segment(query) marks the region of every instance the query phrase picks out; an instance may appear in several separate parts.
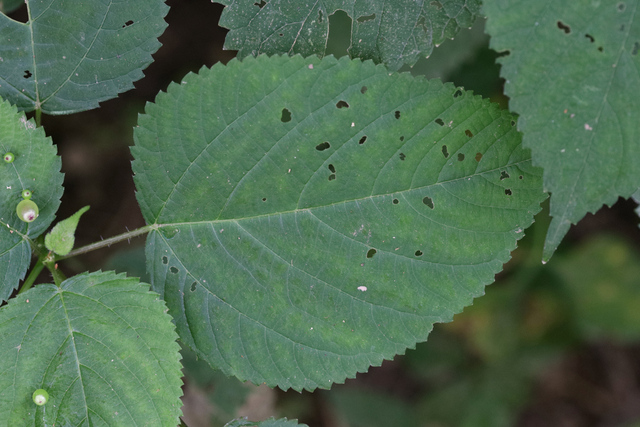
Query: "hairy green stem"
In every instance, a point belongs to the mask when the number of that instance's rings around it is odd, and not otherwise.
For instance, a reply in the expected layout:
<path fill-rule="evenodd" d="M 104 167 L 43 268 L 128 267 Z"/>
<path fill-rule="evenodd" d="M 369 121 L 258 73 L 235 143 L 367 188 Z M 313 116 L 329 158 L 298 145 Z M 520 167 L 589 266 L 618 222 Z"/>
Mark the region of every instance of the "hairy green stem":
<path fill-rule="evenodd" d="M 44 260 L 46 257 L 46 255 L 41 255 L 38 259 L 34 267 L 29 274 L 23 284 L 18 293 L 20 294 L 26 291 L 31 288 L 36 279 L 44 267 Z"/>
<path fill-rule="evenodd" d="M 73 250 L 67 255 L 58 257 L 57 260 L 62 260 L 99 249 L 110 246 L 116 243 L 136 237 L 147 233 L 158 228 L 158 225 L 148 225 L 137 229 L 121 234 L 102 241 L 90 244 L 77 249 Z"/>
<path fill-rule="evenodd" d="M 35 111 L 35 118 L 36 126 L 39 127 L 41 126 L 41 119 L 42 111 L 40 108 L 36 108 Z"/>

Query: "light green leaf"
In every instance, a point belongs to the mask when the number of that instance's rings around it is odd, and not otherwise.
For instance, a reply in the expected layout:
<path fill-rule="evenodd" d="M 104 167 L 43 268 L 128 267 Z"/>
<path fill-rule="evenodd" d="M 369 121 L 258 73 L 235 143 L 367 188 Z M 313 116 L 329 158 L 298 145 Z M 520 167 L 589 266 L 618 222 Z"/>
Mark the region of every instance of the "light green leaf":
<path fill-rule="evenodd" d="M 76 276 L 63 282 L 61 288 L 51 285 L 41 285 L 19 295 L 0 310 L 0 332 L 3 342 L 0 360 L 0 424 L 10 426 L 36 425 L 77 426 L 81 425 L 154 426 L 176 426 L 180 413 L 181 377 L 177 336 L 164 304 L 155 293 L 150 292 L 147 284 L 108 271 Z M 44 406 L 35 406 L 31 394 L 37 389 L 46 389 L 50 398 Z"/>
<path fill-rule="evenodd" d="M 59 255 L 64 256 L 68 254 L 73 248 L 75 241 L 75 231 L 82 214 L 89 210 L 89 206 L 85 206 L 68 218 L 58 223 L 45 237 L 45 247 L 49 250 L 54 252 Z"/>
<path fill-rule="evenodd" d="M 163 19 L 169 8 L 160 0 L 142 0 L 117 2 L 96 0 L 26 0 L 30 19 L 26 24 L 15 21 L 0 13 L 0 62 L 2 66 L 0 73 L 0 95 L 23 110 L 31 111 L 38 108 L 49 114 L 67 114 L 97 107 L 99 102 L 112 98 L 133 87 L 133 82 L 143 77 L 142 71 L 152 60 L 151 56 L 160 46 L 157 37 L 164 31 L 166 24 Z"/>
<path fill-rule="evenodd" d="M 506 78 L 505 92 L 511 98 L 510 107 L 519 114 L 518 127 L 524 134 L 523 145 L 531 148 L 534 164 L 544 167 L 544 189 L 551 192 L 551 214 L 553 218 L 547 236 L 543 258 L 548 260 L 572 224 L 577 222 L 588 212 L 595 212 L 604 204 L 611 205 L 621 196 L 627 198 L 640 187 L 640 131 L 638 124 L 640 75 L 640 1 L 545 0 L 541 1 L 517 0 L 487 0 L 484 5 L 492 48 L 501 52 L 508 51 L 508 55 L 502 58 L 502 75 Z"/>
<path fill-rule="evenodd" d="M 306 424 L 298 424 L 296 420 L 287 420 L 286 418 L 278 419 L 271 418 L 264 421 L 254 422 L 243 419 L 237 419 L 230 422 L 225 425 L 225 427 L 289 427 L 302 426 L 306 427 Z"/>
<path fill-rule="evenodd" d="M 453 86 L 400 74 L 389 75 L 387 68 L 346 58 L 259 57 L 191 74 L 148 106 L 135 131 L 134 168 L 139 202 L 146 221 L 158 228 L 148 235 L 146 251 L 153 287 L 166 299 L 182 340 L 213 366 L 244 380 L 295 389 L 327 387 L 425 340 L 434 322 L 447 322 L 494 280 L 544 198 L 538 169 L 532 167 L 510 114 L 489 102 Z"/>
<path fill-rule="evenodd" d="M 63 190 L 62 183 L 64 174 L 60 173 L 61 162 L 50 140 L 45 134 L 42 128 L 37 128 L 32 120 L 27 120 L 24 113 L 18 113 L 17 109 L 6 101 L 0 100 L 0 156 L 10 151 L 14 156 L 14 160 L 10 164 L 0 159 L 0 301 L 6 300 L 24 276 L 31 260 L 31 251 L 29 239 L 33 239 L 45 231 L 54 220 Z M 16 214 L 16 206 L 23 200 L 21 194 L 26 188 L 33 192 L 31 200 L 35 202 L 39 209 L 39 216 L 31 223 L 22 222 Z"/>
<path fill-rule="evenodd" d="M 412 65 L 421 57 L 428 57 L 432 50 L 447 38 L 453 38 L 460 28 L 470 28 L 479 12 L 481 0 L 452 0 L 432 1 L 396 0 L 391 2 L 380 0 L 364 2 L 353 0 L 271 0 L 267 1 L 245 0 L 213 0 L 226 6 L 220 20 L 220 25 L 230 29 L 225 41 L 225 49 L 237 50 L 240 58 L 252 55 L 281 53 L 324 56 L 329 34 L 329 16 L 340 10 L 345 11 L 352 19 L 350 56 L 354 58 L 371 59 L 377 63 L 384 63 L 393 71 L 405 64 Z"/>

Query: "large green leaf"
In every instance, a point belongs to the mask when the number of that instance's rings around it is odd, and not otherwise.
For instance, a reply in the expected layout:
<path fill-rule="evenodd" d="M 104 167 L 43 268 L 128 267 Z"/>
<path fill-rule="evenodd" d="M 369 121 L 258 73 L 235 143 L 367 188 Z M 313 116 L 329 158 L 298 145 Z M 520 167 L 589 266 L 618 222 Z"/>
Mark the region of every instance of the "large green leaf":
<path fill-rule="evenodd" d="M 533 168 L 509 113 L 456 87 L 403 74 L 389 74 L 385 67 L 346 58 L 259 57 L 191 74 L 148 106 L 135 131 L 134 168 L 139 200 L 146 221 L 156 227 L 147 238 L 147 258 L 153 286 L 167 301 L 182 340 L 217 368 L 243 379 L 293 389 L 327 387 L 425 340 L 434 322 L 447 322 L 492 282 L 544 198 L 538 169 Z"/>
<path fill-rule="evenodd" d="M 0 247 L 0 301 L 6 300 L 25 273 L 31 261 L 31 250 L 29 241 L 44 232 L 54 220 L 63 190 L 62 183 L 64 175 L 60 172 L 61 162 L 50 139 L 46 137 L 42 128 L 37 128 L 32 120 L 27 120 L 24 113 L 18 113 L 17 109 L 6 101 L 0 100 L 0 155 L 10 152 L 14 154 L 15 160 L 10 164 L 0 159 Z M 16 214 L 16 206 L 22 199 L 21 194 L 26 188 L 33 192 L 32 200 L 39 206 L 39 216 L 32 223 L 24 223 Z"/>
<path fill-rule="evenodd" d="M 350 55 L 355 58 L 371 59 L 377 63 L 384 63 L 393 71 L 405 64 L 412 65 L 421 57 L 429 56 L 432 50 L 447 38 L 452 38 L 461 27 L 471 27 L 480 9 L 481 0 L 451 0 L 433 1 L 397 0 L 393 1 L 375 0 L 365 2 L 353 0 L 269 0 L 265 1 L 247 0 L 213 0 L 226 6 L 219 23 L 230 30 L 225 41 L 225 48 L 239 51 L 239 56 L 281 53 L 324 56 L 329 34 L 329 16 L 340 10 L 345 11 L 352 19 Z"/>
<path fill-rule="evenodd" d="M 492 36 L 491 47 L 498 51 L 509 51 L 508 55 L 502 58 L 502 74 L 506 79 L 505 91 L 511 98 L 511 108 L 520 115 L 518 126 L 524 133 L 523 145 L 531 148 L 534 164 L 544 167 L 544 187 L 552 193 L 551 210 L 552 220 L 545 245 L 544 260 L 551 256 L 571 225 L 577 222 L 588 212 L 596 212 L 603 204 L 612 205 L 619 196 L 628 197 L 640 187 L 640 127 L 637 122 L 640 111 L 640 55 L 640 1 L 543 0 L 486 0 L 484 10 L 488 16 L 487 29 Z"/>
<path fill-rule="evenodd" d="M 176 426 L 180 413 L 181 377 L 177 336 L 164 304 L 157 295 L 149 291 L 149 285 L 109 272 L 78 275 L 63 282 L 61 288 L 51 285 L 40 285 L 16 297 L 0 310 L 0 334 L 3 342 L 0 358 L 0 424 L 8 426 L 70 426 L 93 425 L 132 426 Z M 31 395 L 37 389 L 45 389 L 49 395 L 49 402 L 40 408 L 34 404 Z"/>
<path fill-rule="evenodd" d="M 160 0 L 143 0 L 114 2 L 110 0 L 26 0 L 30 19 L 26 24 L 17 22 L 0 13 L 0 95 L 22 109 L 29 111 L 39 108 L 50 114 L 66 114 L 98 107 L 98 102 L 112 98 L 133 87 L 133 82 L 143 77 L 142 71 L 152 60 L 151 56 L 160 46 L 157 37 L 164 31 L 166 24 L 163 19 L 169 8 Z"/>

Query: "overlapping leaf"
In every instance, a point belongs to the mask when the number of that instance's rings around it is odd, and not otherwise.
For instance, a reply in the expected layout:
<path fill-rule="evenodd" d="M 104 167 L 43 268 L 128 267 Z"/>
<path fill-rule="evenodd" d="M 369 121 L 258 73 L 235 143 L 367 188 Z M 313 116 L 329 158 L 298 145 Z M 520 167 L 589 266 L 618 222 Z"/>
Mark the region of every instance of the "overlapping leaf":
<path fill-rule="evenodd" d="M 152 60 L 151 56 L 160 46 L 157 37 L 164 31 L 166 24 L 163 19 L 169 8 L 160 0 L 137 0 L 133 2 L 120 2 L 92 0 L 50 0 L 44 1 L 26 0 L 30 19 L 26 24 L 17 22 L 0 13 L 0 95 L 21 109 L 29 111 L 39 108 L 50 114 L 65 114 L 95 108 L 99 102 L 112 98 L 133 87 L 132 83 L 143 77 L 142 71 Z"/>
<path fill-rule="evenodd" d="M 9 426 L 42 425 L 60 426 L 101 425 L 139 426 L 146 425 L 175 427 L 180 413 L 181 378 L 177 337 L 170 317 L 166 314 L 165 306 L 147 285 L 122 275 L 106 272 L 76 276 L 63 282 L 61 288 L 51 285 L 40 285 L 11 300 L 0 312 L 0 333 L 3 343 L 0 361 L 0 424 Z M 42 388 L 49 393 L 49 402 L 43 406 L 36 406 L 32 400 L 32 392 Z"/>
<path fill-rule="evenodd" d="M 216 368 L 252 382 L 297 389 L 329 386 L 425 340 L 434 323 L 448 321 L 494 280 L 544 197 L 539 170 L 533 168 L 511 116 L 494 105 L 453 86 L 400 74 L 390 75 L 385 67 L 345 58 L 259 57 L 191 74 L 148 106 L 135 131 L 134 166 L 139 202 L 147 222 L 157 227 L 147 238 L 147 258 L 153 286 L 167 302 L 182 340 Z"/>
<path fill-rule="evenodd" d="M 0 100 L 0 156 L 10 151 L 16 159 L 10 163 L 0 160 L 0 236 L 0 301 L 6 300 L 25 273 L 31 260 L 31 250 L 28 239 L 33 239 L 45 231 L 53 221 L 60 202 L 63 190 L 62 185 L 63 175 L 60 171 L 61 162 L 50 139 L 46 137 L 42 128 L 36 128 L 35 124 L 7 102 Z M 39 216 L 33 223 L 24 223 L 16 214 L 16 206 L 22 199 L 21 194 L 26 188 L 33 192 L 32 200 L 39 206 Z"/>
<path fill-rule="evenodd" d="M 461 27 L 471 27 L 479 11 L 481 0 L 416 1 L 412 0 L 396 0 L 392 2 L 377 0 L 365 2 L 353 0 L 271 0 L 267 1 L 245 0 L 238 1 L 226 0 L 214 0 L 226 6 L 219 24 L 231 30 L 226 37 L 225 48 L 239 51 L 239 56 L 282 53 L 324 56 L 329 34 L 329 16 L 342 9 L 352 18 L 351 45 L 349 52 L 352 58 L 371 59 L 377 63 L 383 63 L 393 70 L 398 70 L 403 64 L 414 65 L 419 58 L 428 56 L 434 48 L 448 38 L 452 38 Z"/>
<path fill-rule="evenodd" d="M 508 55 L 502 58 L 502 73 L 506 80 L 505 91 L 511 98 L 511 108 L 520 115 L 518 125 L 524 134 L 524 145 L 531 148 L 534 164 L 544 167 L 544 188 L 552 193 L 551 208 L 552 221 L 545 246 L 544 258 L 548 260 L 572 224 L 577 222 L 588 212 L 596 212 L 603 204 L 612 205 L 619 196 L 628 197 L 640 187 L 640 129 L 637 122 L 640 111 L 640 54 L 640 0 L 594 2 L 589 0 L 569 1 L 487 0 L 483 9 L 488 17 L 487 30 L 492 37 L 490 46 L 499 51 L 508 51 Z"/>

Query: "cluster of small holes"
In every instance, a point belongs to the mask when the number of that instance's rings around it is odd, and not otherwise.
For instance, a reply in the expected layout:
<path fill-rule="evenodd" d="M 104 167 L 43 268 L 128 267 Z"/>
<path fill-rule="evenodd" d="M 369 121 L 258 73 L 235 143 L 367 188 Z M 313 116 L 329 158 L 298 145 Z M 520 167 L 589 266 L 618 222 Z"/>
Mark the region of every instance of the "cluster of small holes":
<path fill-rule="evenodd" d="M 377 250 L 372 248 L 373 249 L 369 249 L 366 255 L 367 258 L 373 258 L 373 257 L 377 252 Z"/>
<path fill-rule="evenodd" d="M 561 21 L 557 21 L 557 27 L 565 32 L 565 34 L 569 34 L 571 31 L 570 27 L 562 22 Z"/>
<path fill-rule="evenodd" d="M 456 98 L 462 95 L 463 94 L 461 89 L 457 89 L 453 95 L 454 98 Z"/>
<path fill-rule="evenodd" d="M 439 118 L 438 117 L 435 121 L 435 123 L 436 123 L 441 126 L 445 126 L 443 125 L 445 124 L 443 120 Z"/>
<path fill-rule="evenodd" d="M 193 292 L 196 290 L 197 283 L 196 282 L 192 282 L 192 283 L 190 287 L 190 291 Z"/>
<path fill-rule="evenodd" d="M 422 256 L 423 254 L 423 252 L 419 250 L 415 251 L 415 256 L 418 257 Z"/>
<path fill-rule="evenodd" d="M 331 173 L 328 178 L 329 181 L 335 180 L 336 178 L 336 170 L 333 164 L 329 164 L 328 167 Z"/>
<path fill-rule="evenodd" d="M 407 156 L 403 153 L 399 153 L 399 157 L 401 161 L 404 161 L 406 157 Z"/>
<path fill-rule="evenodd" d="M 400 136 L 400 138 L 399 138 L 401 142 L 404 141 L 405 137 L 404 136 Z"/>
<path fill-rule="evenodd" d="M 400 119 L 401 115 L 400 111 L 396 110 L 394 114 L 394 115 L 396 119 Z"/>
<path fill-rule="evenodd" d="M 458 153 L 457 156 L 458 161 L 464 161 L 465 157 L 466 156 L 462 153 Z"/>
<path fill-rule="evenodd" d="M 504 190 L 505 194 L 505 195 L 510 196 L 512 195 L 512 193 L 511 189 L 506 189 Z"/>
<path fill-rule="evenodd" d="M 127 27 L 133 24 L 134 22 L 132 20 L 128 20 L 122 27 L 123 28 Z"/>
<path fill-rule="evenodd" d="M 323 151 L 330 148 L 331 146 L 329 142 L 327 141 L 324 142 L 319 144 L 314 148 L 319 151 Z"/>
<path fill-rule="evenodd" d="M 179 271 L 176 267 L 172 266 L 170 268 L 170 272 L 174 274 L 177 274 Z"/>
<path fill-rule="evenodd" d="M 259 1 L 261 2 L 256 2 L 253 4 L 259 7 L 259 8 L 263 8 L 266 4 L 267 3 L 263 0 Z"/>
<path fill-rule="evenodd" d="M 341 100 L 336 103 L 336 108 L 340 109 L 345 108 L 349 108 L 349 104 L 345 101 L 343 100 Z"/>
<path fill-rule="evenodd" d="M 501 171 L 500 180 L 503 180 L 508 178 L 511 176 L 505 171 Z"/>
<path fill-rule="evenodd" d="M 168 264 L 168 260 L 167 256 L 163 256 L 162 259 L 162 263 L 166 265 Z"/>
<path fill-rule="evenodd" d="M 292 116 L 290 111 L 286 108 L 283 108 L 282 110 L 281 121 L 284 123 L 291 121 Z"/>
<path fill-rule="evenodd" d="M 445 158 L 448 158 L 449 156 L 448 149 L 446 145 L 443 145 L 442 148 L 442 152 Z"/>
<path fill-rule="evenodd" d="M 31 74 L 30 70 L 25 70 L 24 73 L 23 77 L 26 79 L 30 78 L 32 76 L 32 72 Z"/>
<path fill-rule="evenodd" d="M 367 136 L 365 135 L 366 136 L 362 136 L 359 141 L 359 145 L 363 145 L 366 141 L 367 140 Z"/>
<path fill-rule="evenodd" d="M 591 43 L 594 43 L 595 41 L 594 37 L 589 34 L 585 34 L 585 37 L 589 39 Z"/>
<path fill-rule="evenodd" d="M 424 204 L 430 208 L 430 209 L 434 209 L 434 204 L 432 198 L 425 196 L 422 201 L 423 203 Z"/>
<path fill-rule="evenodd" d="M 468 129 L 466 130 L 465 131 L 465 135 L 470 138 L 473 137 L 473 133 Z"/>

